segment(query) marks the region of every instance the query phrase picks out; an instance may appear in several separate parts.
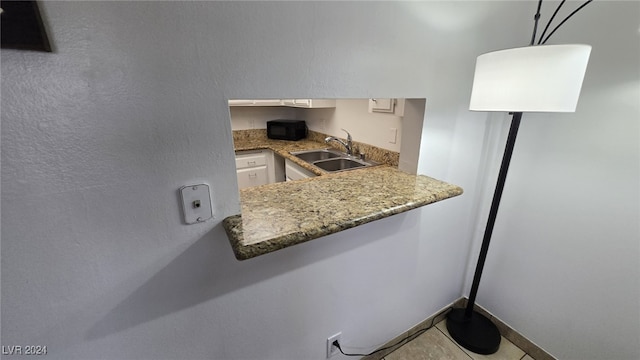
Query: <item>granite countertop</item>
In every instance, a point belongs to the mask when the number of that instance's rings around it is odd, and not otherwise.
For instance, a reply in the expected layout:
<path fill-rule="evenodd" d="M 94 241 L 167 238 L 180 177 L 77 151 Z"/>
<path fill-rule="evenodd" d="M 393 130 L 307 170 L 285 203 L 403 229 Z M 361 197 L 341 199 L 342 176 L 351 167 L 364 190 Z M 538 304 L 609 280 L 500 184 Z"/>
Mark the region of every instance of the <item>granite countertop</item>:
<path fill-rule="evenodd" d="M 270 184 L 240 190 L 241 214 L 224 218 L 223 224 L 237 259 L 243 260 L 258 256 L 400 213 L 462 194 L 462 188 L 422 175 L 409 175 L 388 164 L 336 173 L 327 173 L 292 156 L 288 152 L 325 148 L 326 144 L 311 140 L 283 141 L 255 138 L 240 139 L 234 138 L 236 151 L 246 150 L 269 149 L 282 156 L 289 159 L 321 176 L 295 181 Z"/>

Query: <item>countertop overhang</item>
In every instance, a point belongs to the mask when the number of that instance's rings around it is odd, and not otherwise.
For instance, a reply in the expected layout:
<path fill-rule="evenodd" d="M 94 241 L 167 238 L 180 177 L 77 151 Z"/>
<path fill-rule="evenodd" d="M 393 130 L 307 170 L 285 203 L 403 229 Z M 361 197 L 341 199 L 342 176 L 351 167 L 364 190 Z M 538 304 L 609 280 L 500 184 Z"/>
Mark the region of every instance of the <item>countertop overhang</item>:
<path fill-rule="evenodd" d="M 237 260 L 244 260 L 268 253 L 404 212 L 462 194 L 462 188 L 427 176 L 408 174 L 390 166 L 382 165 L 373 167 L 329 174 L 316 170 L 321 176 L 302 180 L 264 185 L 240 190 L 241 214 L 230 216 L 222 221 Z M 293 158 L 289 151 L 317 148 L 320 143 L 312 144 L 296 143 L 293 150 L 288 149 L 293 144 L 268 145 L 274 141 L 270 140 L 266 143 L 236 144 L 236 150 L 269 149 L 286 158 Z"/>

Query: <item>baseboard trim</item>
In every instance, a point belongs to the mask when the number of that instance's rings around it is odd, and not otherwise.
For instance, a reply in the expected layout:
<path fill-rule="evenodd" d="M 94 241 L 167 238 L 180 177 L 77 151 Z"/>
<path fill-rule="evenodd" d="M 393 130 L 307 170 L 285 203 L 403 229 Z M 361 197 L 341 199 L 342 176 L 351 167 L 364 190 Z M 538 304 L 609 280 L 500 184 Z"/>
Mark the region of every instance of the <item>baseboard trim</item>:
<path fill-rule="evenodd" d="M 509 326 L 482 307 L 475 304 L 474 309 L 492 320 L 498 328 L 502 336 L 521 349 L 531 357 L 536 360 L 557 360 L 556 358 Z M 449 311 L 453 308 L 462 308 L 466 306 L 468 299 L 461 297 L 449 305 L 444 307 L 429 317 L 410 329 L 400 334 L 380 347 L 379 349 L 391 346 L 405 338 L 436 324 L 445 319 Z M 380 360 L 406 343 L 406 342 L 381 352 L 363 357 L 362 360 Z"/>

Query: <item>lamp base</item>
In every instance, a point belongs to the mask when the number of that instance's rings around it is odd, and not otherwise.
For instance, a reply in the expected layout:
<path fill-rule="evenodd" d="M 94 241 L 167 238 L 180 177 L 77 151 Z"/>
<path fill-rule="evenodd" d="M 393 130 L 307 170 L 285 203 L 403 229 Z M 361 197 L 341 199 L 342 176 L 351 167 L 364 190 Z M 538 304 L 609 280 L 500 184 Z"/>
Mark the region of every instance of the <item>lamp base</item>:
<path fill-rule="evenodd" d="M 469 319 L 465 317 L 465 308 L 460 309 L 454 309 L 448 314 L 446 323 L 447 329 L 452 337 L 458 344 L 475 353 L 482 354 L 492 354 L 498 351 L 501 340 L 500 334 L 496 326 L 486 317 L 474 311 Z"/>

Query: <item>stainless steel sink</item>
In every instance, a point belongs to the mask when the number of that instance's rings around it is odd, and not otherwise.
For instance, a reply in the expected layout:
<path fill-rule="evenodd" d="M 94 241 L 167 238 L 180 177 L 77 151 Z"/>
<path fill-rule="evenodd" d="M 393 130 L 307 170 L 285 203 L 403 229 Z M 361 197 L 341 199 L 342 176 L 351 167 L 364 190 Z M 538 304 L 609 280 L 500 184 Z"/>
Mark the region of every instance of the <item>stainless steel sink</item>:
<path fill-rule="evenodd" d="M 335 158 L 337 159 L 332 159 L 321 161 L 316 162 L 312 164 L 326 171 L 332 172 L 357 168 L 367 166 L 367 164 L 356 161 L 351 159 L 345 158 Z"/>
<path fill-rule="evenodd" d="M 292 154 L 306 162 L 312 163 L 316 161 L 329 159 L 341 157 L 346 155 L 339 152 L 326 149 L 321 150 L 314 150 L 298 152 L 292 153 Z"/>
<path fill-rule="evenodd" d="M 376 165 L 377 163 L 362 160 L 333 149 L 322 149 L 320 150 L 313 150 L 296 152 L 292 152 L 291 154 L 308 163 L 328 172 L 334 172 L 350 170 Z"/>

